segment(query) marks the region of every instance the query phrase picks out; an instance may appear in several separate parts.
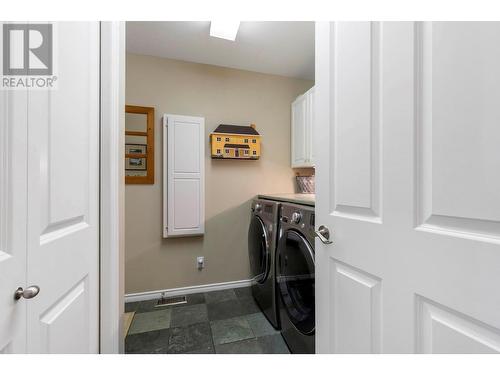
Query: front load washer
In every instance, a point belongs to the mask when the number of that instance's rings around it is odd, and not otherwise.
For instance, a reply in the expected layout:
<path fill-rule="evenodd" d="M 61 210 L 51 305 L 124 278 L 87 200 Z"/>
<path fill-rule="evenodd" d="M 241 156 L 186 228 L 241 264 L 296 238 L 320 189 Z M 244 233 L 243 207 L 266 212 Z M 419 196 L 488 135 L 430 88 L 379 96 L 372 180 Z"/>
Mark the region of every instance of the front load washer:
<path fill-rule="evenodd" d="M 279 323 L 277 307 L 277 299 L 275 283 L 275 258 L 278 229 L 278 219 L 280 203 L 273 201 L 261 199 L 255 199 L 252 203 L 251 209 L 252 213 L 248 236 L 248 247 L 250 266 L 252 277 L 252 293 L 258 305 L 271 324 L 277 329 L 279 329 Z"/>
<path fill-rule="evenodd" d="M 281 327 L 281 333 L 292 353 L 300 353 L 311 354 L 315 353 L 315 269 L 314 232 L 314 207 L 293 204 L 283 203 L 281 207 L 279 238 L 276 259 L 276 275 L 278 296 L 279 316 Z"/>

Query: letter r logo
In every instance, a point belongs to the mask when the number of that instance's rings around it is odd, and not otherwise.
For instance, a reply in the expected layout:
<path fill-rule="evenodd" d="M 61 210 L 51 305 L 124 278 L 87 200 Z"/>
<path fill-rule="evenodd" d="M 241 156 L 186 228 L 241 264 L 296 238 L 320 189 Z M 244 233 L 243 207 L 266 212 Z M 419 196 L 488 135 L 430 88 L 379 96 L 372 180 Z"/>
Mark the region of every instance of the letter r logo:
<path fill-rule="evenodd" d="M 53 35 L 52 28 L 52 24 L 3 24 L 3 75 L 52 75 L 53 65 L 53 46 L 52 39 Z"/>

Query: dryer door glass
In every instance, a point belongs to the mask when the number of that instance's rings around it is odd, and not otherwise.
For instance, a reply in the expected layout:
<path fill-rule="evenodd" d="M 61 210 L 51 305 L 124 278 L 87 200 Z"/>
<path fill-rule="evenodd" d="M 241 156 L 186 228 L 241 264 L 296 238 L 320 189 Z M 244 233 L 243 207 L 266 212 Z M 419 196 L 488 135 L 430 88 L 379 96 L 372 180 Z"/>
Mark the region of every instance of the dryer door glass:
<path fill-rule="evenodd" d="M 248 245 L 250 265 L 252 276 L 255 281 L 262 283 L 266 280 L 269 272 L 269 267 L 270 257 L 268 237 L 264 224 L 258 216 L 254 216 L 250 224 L 248 236 Z"/>
<path fill-rule="evenodd" d="M 299 331 L 304 334 L 313 334 L 315 326 L 315 291 L 314 258 L 313 251 L 307 240 L 300 234 L 292 230 L 288 230 L 281 238 L 278 253 L 278 263 L 277 278 L 281 300 L 284 304 L 285 310 L 290 320 Z"/>

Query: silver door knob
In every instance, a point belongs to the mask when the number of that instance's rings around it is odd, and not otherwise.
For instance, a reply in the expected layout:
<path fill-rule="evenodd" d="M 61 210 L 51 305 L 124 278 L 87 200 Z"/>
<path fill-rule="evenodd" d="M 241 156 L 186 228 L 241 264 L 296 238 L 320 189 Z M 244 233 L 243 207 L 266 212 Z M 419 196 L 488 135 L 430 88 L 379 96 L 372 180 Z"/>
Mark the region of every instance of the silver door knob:
<path fill-rule="evenodd" d="M 25 289 L 21 287 L 20 287 L 15 291 L 14 298 L 15 300 L 19 300 L 21 298 L 29 299 L 33 298 L 38 295 L 40 291 L 39 287 L 35 285 L 36 286 L 31 286 Z"/>
<path fill-rule="evenodd" d="M 334 243 L 330 240 L 330 232 L 328 228 L 326 226 L 322 225 L 315 231 L 315 235 L 325 244 L 330 244 Z"/>

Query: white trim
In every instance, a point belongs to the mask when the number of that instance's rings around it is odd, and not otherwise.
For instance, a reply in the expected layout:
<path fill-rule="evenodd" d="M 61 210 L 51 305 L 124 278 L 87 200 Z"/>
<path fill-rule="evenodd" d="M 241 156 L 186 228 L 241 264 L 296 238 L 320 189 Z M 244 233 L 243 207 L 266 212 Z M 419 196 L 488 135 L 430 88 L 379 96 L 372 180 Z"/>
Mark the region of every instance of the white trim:
<path fill-rule="evenodd" d="M 101 171 L 100 180 L 100 353 L 118 354 L 124 352 L 123 322 L 124 304 L 124 186 L 124 156 L 125 61 L 125 22 L 101 22 L 101 125 L 100 164 Z"/>
<path fill-rule="evenodd" d="M 238 281 L 234 281 L 201 285 L 176 288 L 152 291 L 126 294 L 125 297 L 125 303 L 142 301 L 155 299 L 159 299 L 164 292 L 169 297 L 199 293 L 216 291 L 221 290 L 238 288 L 251 286 L 252 280 L 240 280 Z"/>

